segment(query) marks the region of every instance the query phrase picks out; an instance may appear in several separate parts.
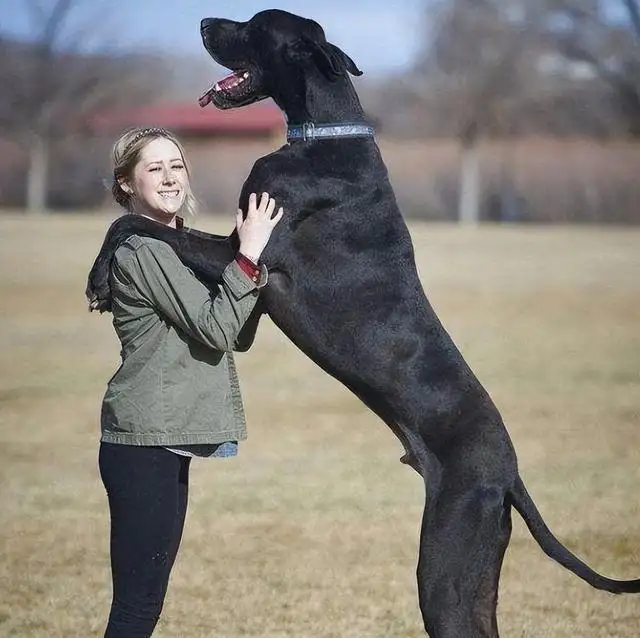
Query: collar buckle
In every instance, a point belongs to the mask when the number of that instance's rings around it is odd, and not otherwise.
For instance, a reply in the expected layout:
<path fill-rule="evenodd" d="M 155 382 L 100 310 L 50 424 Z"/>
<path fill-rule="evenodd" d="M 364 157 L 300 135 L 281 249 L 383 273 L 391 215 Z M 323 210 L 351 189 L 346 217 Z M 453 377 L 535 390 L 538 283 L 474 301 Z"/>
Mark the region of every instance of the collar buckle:
<path fill-rule="evenodd" d="M 304 141 L 315 140 L 316 136 L 316 130 L 315 123 L 311 122 L 305 122 L 302 126 L 302 137 Z"/>

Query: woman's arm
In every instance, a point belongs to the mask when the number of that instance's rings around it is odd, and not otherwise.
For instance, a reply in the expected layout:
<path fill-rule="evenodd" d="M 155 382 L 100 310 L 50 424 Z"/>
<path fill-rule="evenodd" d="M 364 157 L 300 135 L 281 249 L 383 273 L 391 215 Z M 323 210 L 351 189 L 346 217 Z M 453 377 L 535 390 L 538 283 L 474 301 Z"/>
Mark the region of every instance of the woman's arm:
<path fill-rule="evenodd" d="M 224 270 L 217 293 L 211 293 L 181 262 L 171 247 L 163 242 L 150 238 L 133 237 L 126 241 L 119 250 L 114 261 L 114 272 L 120 279 L 128 282 L 130 290 L 170 322 L 184 332 L 212 349 L 223 351 L 233 351 L 243 327 L 256 305 L 259 287 L 265 284 L 261 278 L 256 282 L 249 278 L 236 261 L 232 261 Z"/>

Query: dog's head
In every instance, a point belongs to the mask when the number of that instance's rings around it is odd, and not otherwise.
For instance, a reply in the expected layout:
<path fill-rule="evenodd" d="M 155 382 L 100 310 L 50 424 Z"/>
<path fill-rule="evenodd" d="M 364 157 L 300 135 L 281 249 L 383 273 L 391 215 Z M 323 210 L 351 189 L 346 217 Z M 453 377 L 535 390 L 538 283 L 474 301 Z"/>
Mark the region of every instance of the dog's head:
<path fill-rule="evenodd" d="M 266 10 L 255 15 L 250 21 L 242 22 L 213 18 L 202 19 L 201 34 L 205 48 L 215 61 L 233 71 L 232 74 L 217 82 L 200 98 L 200 105 L 205 106 L 210 102 L 222 109 L 244 106 L 271 96 L 278 102 L 289 93 L 304 93 L 304 83 L 310 74 L 319 75 L 324 81 L 333 82 L 349 73 L 356 75 L 362 74 L 351 58 L 340 49 L 326 40 L 322 27 L 314 21 L 280 10 Z"/>

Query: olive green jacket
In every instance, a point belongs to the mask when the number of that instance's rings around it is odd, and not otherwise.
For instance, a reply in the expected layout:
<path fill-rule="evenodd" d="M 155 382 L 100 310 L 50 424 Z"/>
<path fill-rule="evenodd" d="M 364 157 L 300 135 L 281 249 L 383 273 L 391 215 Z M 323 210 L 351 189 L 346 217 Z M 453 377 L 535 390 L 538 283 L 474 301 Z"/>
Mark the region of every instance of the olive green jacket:
<path fill-rule="evenodd" d="M 121 365 L 110 380 L 103 400 L 101 418 L 102 442 L 140 445 L 184 445 L 221 442 L 246 439 L 245 416 L 232 351 L 248 349 L 254 339 L 259 313 L 253 313 L 260 289 L 266 282 L 266 268 L 262 271 L 260 281 L 254 284 L 234 260 L 225 268 L 217 294 L 210 292 L 179 259 L 170 246 L 155 239 L 132 236 L 117 249 L 111 272 L 113 324 L 121 343 Z"/>

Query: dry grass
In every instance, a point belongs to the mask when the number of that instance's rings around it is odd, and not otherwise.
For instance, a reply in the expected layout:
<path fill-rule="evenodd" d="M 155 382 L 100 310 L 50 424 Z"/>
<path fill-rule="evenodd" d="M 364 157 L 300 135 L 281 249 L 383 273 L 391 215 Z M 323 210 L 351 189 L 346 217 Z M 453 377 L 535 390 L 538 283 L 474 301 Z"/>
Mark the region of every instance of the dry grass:
<path fill-rule="evenodd" d="M 251 435 L 236 460 L 196 461 L 192 467 L 192 496 L 183 545 L 157 637 L 382 638 L 422 636 L 414 579 L 422 490 L 417 475 L 399 463 L 400 446 L 383 424 L 332 379 L 321 372 L 265 320 L 253 350 L 239 359 Z M 421 274 L 435 308 L 500 407 L 515 442 L 525 480 L 553 530 L 597 569 L 616 577 L 640 577 L 640 231 L 620 230 L 482 228 L 476 232 L 447 226 L 412 225 Z M 117 364 L 118 350 L 108 317 L 87 314 L 83 297 L 85 275 L 109 220 L 105 216 L 30 220 L 0 216 L 0 359 L 0 636 L 45 638 L 101 635 L 110 598 L 106 501 L 96 468 L 99 405 L 106 380 Z M 517 519 L 502 578 L 500 616 L 503 637 L 634 637 L 640 635 L 640 599 L 598 593 L 544 557 Z M 201 225 L 220 233 L 229 228 L 230 221 L 210 220 Z"/>

